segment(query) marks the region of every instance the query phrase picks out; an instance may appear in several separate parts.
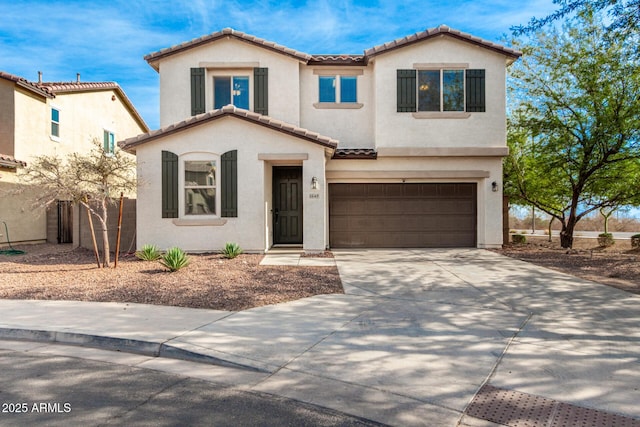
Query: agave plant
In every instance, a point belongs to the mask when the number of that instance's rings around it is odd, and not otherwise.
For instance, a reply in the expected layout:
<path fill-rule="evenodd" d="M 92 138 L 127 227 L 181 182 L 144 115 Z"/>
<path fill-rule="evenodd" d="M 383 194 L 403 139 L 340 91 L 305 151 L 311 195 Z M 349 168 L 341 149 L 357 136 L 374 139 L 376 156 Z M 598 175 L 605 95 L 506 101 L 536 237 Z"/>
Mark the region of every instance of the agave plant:
<path fill-rule="evenodd" d="M 190 261 L 186 253 L 181 249 L 177 247 L 174 247 L 167 250 L 161 257 L 159 261 L 161 264 L 172 272 L 175 272 L 188 265 Z"/>
<path fill-rule="evenodd" d="M 159 259 L 162 255 L 158 248 L 155 245 L 145 244 L 140 251 L 135 251 L 135 256 L 140 259 L 146 261 L 154 261 Z"/>
<path fill-rule="evenodd" d="M 231 259 L 235 258 L 243 252 L 239 245 L 236 243 L 226 243 L 224 248 L 222 252 L 226 258 Z"/>

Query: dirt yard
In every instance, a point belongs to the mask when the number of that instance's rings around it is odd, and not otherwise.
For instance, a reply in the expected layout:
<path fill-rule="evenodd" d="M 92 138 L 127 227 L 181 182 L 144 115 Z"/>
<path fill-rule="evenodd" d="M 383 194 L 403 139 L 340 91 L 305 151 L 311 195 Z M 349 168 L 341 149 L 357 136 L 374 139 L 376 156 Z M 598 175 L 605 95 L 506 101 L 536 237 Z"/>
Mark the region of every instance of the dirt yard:
<path fill-rule="evenodd" d="M 569 250 L 561 248 L 557 237 L 550 244 L 547 236 L 533 237 L 528 235 L 526 244 L 521 245 L 511 244 L 500 250 L 495 251 L 505 255 L 608 285 L 640 295 L 640 251 L 631 248 L 630 240 L 618 240 L 613 246 L 606 248 L 599 248 L 596 239 L 582 238 L 575 238 L 573 249 Z"/>
<path fill-rule="evenodd" d="M 335 267 L 298 267 L 258 266 L 263 255 L 243 254 L 231 261 L 218 254 L 190 255 L 191 264 L 183 269 L 171 274 L 158 263 L 141 261 L 133 256 L 121 257 L 117 269 L 97 269 L 94 253 L 83 249 L 70 250 L 66 245 L 34 245 L 14 247 L 28 251 L 25 255 L 10 256 L 0 255 L 0 299 L 35 299 L 128 302 L 236 311 L 258 306 L 294 300 L 319 294 L 343 293 L 338 271 Z"/>
<path fill-rule="evenodd" d="M 157 262 L 143 262 L 132 256 L 121 257 L 117 269 L 97 269 L 93 252 L 62 245 L 33 245 L 15 248 L 27 250 L 25 255 L 12 256 L 0 255 L 0 299 L 35 299 L 128 302 L 236 311 L 253 307 L 289 301 L 320 294 L 343 293 L 338 270 L 334 267 L 289 267 L 259 266 L 262 255 L 244 254 L 230 261 L 218 254 L 191 255 L 191 265 L 177 272 L 171 274 Z M 557 240 L 549 244 L 546 237 L 529 237 L 526 245 L 510 245 L 495 252 L 619 288 L 640 295 L 640 251 L 631 250 L 629 241 L 619 241 L 612 247 L 604 249 L 597 247 L 597 240 L 576 238 L 574 250 L 561 249 Z M 329 251 L 321 256 L 332 256 Z"/>

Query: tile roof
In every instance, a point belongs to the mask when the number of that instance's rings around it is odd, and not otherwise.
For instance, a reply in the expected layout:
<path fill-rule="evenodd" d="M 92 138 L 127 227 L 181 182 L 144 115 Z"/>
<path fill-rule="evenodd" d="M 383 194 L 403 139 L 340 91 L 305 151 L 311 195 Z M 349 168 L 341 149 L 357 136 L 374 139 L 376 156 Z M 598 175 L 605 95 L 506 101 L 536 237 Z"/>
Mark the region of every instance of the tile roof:
<path fill-rule="evenodd" d="M 491 42 L 451 28 L 445 25 L 423 31 L 365 50 L 365 57 L 371 57 L 424 40 L 441 35 L 445 35 L 453 37 L 463 41 L 469 42 L 477 45 L 497 52 L 515 59 L 521 56 L 522 52 L 497 44 Z"/>
<path fill-rule="evenodd" d="M 131 101 L 117 83 L 113 82 L 32 82 L 18 76 L 2 71 L 0 71 L 0 78 L 11 81 L 24 88 L 32 92 L 48 98 L 55 98 L 56 94 L 76 92 L 87 92 L 107 90 L 114 90 L 122 100 L 143 129 L 148 130 L 150 129 Z"/>
<path fill-rule="evenodd" d="M 489 49 L 515 59 L 521 56 L 522 52 L 491 42 L 451 28 L 445 25 L 420 32 L 365 50 L 364 55 L 326 54 L 310 55 L 230 28 L 224 29 L 147 55 L 143 58 L 158 72 L 159 68 L 157 61 L 165 57 L 179 53 L 185 50 L 197 47 L 222 38 L 233 38 L 286 55 L 310 65 L 346 65 L 365 66 L 371 57 L 402 47 L 437 36 L 445 35 Z"/>
<path fill-rule="evenodd" d="M 7 167 L 14 168 L 20 166 L 27 166 L 27 163 L 23 161 L 18 160 L 11 156 L 0 154 L 0 167 L 5 166 L 3 167 Z"/>
<path fill-rule="evenodd" d="M 114 82 L 43 82 L 36 84 L 42 87 L 48 88 L 51 92 L 56 93 L 80 92 L 84 91 L 107 90 L 119 89 L 119 85 Z"/>
<path fill-rule="evenodd" d="M 135 147 L 142 144 L 179 132 L 186 129 L 228 116 L 237 118 L 281 132 L 333 149 L 337 147 L 338 141 L 329 137 L 320 134 L 273 118 L 246 110 L 238 108 L 232 105 L 228 105 L 219 109 L 191 117 L 180 122 L 131 138 L 119 142 L 118 145 L 127 152 L 135 152 Z"/>
<path fill-rule="evenodd" d="M 377 159 L 377 152 L 373 149 L 344 148 L 346 149 L 336 149 L 331 159 L 369 159 L 373 160 Z"/>
<path fill-rule="evenodd" d="M 363 55 L 348 55 L 344 54 L 342 55 L 313 55 L 312 58 L 307 61 L 307 65 L 356 65 L 363 66 L 367 64 L 367 58 Z"/>
<path fill-rule="evenodd" d="M 234 38 L 241 41 L 250 43 L 273 51 L 279 53 L 284 54 L 300 61 L 306 62 L 311 59 L 311 55 L 288 48 L 270 41 L 229 28 L 206 35 L 200 37 L 147 55 L 143 58 L 155 69 L 158 70 L 157 66 L 153 64 L 158 60 L 165 57 L 223 38 Z"/>
<path fill-rule="evenodd" d="M 16 83 L 17 85 L 26 89 L 41 96 L 49 98 L 54 98 L 55 96 L 49 89 L 39 86 L 38 83 L 31 82 L 21 77 L 2 71 L 0 71 L 0 78 Z"/>

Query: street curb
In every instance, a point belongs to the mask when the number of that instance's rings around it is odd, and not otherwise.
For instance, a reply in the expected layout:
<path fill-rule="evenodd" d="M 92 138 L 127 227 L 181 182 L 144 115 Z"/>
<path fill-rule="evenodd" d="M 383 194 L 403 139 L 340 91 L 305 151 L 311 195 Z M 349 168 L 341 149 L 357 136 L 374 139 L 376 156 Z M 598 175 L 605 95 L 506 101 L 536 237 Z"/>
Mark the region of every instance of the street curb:
<path fill-rule="evenodd" d="M 159 357 L 182 360 L 250 371 L 264 373 L 270 373 L 270 371 L 255 367 L 237 363 L 211 356 L 197 353 L 163 343 L 78 333 L 14 328 L 0 328 L 0 339 L 64 344 L 114 351 L 131 353 L 154 357 Z"/>

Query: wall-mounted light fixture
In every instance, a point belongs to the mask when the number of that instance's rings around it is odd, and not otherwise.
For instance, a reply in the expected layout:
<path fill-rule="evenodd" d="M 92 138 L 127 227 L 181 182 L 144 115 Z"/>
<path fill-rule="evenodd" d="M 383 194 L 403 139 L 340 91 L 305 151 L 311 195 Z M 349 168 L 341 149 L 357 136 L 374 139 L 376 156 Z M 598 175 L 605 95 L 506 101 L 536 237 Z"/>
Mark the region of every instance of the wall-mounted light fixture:
<path fill-rule="evenodd" d="M 318 188 L 318 178 L 314 176 L 313 178 L 312 176 L 311 185 L 313 190 L 317 190 Z"/>
<path fill-rule="evenodd" d="M 497 192 L 499 188 L 498 183 L 495 181 L 493 181 L 491 185 L 492 186 L 492 190 L 493 192 Z"/>

